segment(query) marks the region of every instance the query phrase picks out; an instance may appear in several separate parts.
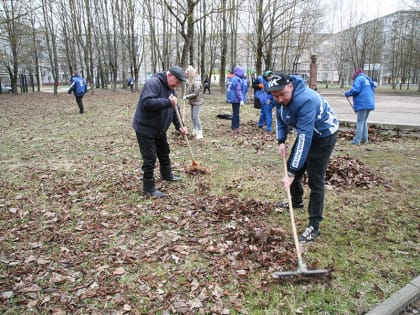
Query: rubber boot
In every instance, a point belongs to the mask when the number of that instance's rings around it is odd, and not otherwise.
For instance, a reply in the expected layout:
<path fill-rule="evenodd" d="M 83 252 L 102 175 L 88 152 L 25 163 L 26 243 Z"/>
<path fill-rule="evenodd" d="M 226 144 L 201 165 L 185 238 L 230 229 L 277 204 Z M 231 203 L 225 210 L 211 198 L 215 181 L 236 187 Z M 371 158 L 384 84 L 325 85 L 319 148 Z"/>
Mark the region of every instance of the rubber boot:
<path fill-rule="evenodd" d="M 182 178 L 177 176 L 174 176 L 173 174 L 170 166 L 161 166 L 160 169 L 161 176 L 163 180 L 171 182 L 182 181 Z"/>
<path fill-rule="evenodd" d="M 156 190 L 154 180 L 153 178 L 143 178 L 143 191 L 144 195 L 149 195 L 153 197 L 160 198 L 165 197 L 165 194 L 161 192 L 158 190 Z"/>
<path fill-rule="evenodd" d="M 197 130 L 196 133 L 196 139 L 203 139 L 203 135 L 202 130 Z"/>
<path fill-rule="evenodd" d="M 193 128 L 192 131 L 192 137 L 196 137 L 197 135 L 197 129 Z"/>

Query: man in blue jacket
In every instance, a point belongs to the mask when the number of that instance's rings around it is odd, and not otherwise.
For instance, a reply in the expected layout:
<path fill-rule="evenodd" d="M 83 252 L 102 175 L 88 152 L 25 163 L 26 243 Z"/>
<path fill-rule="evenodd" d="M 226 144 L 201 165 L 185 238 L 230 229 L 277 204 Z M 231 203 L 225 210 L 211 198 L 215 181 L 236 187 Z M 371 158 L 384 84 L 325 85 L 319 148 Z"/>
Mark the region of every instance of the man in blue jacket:
<path fill-rule="evenodd" d="M 367 121 L 370 111 L 375 109 L 375 99 L 374 92 L 376 85 L 371 78 L 364 74 L 362 69 L 358 68 L 352 76 L 353 82 L 352 88 L 344 93 L 345 97 L 353 96 L 353 108 L 357 115 L 357 124 L 356 128 L 355 137 L 352 143 L 358 145 L 361 143 L 368 143 L 368 130 Z"/>
<path fill-rule="evenodd" d="M 290 189 L 292 200 L 292 207 L 297 208 L 303 208 L 303 193 L 302 176 L 307 172 L 310 191 L 308 211 L 309 221 L 306 230 L 298 237 L 301 242 L 311 241 L 320 235 L 319 224 L 323 219 L 324 197 L 324 183 L 329 159 L 336 142 L 339 123 L 329 104 L 316 92 L 309 88 L 301 77 L 278 73 L 270 78 L 267 91 L 272 94 L 276 106 L 277 128 L 276 138 L 279 144 L 279 152 L 282 157 L 286 157 L 288 152 L 285 144 L 290 126 L 296 129 L 297 133 L 296 139 L 293 145 L 287 162 L 288 172 L 283 179 L 284 188 Z M 288 208 L 288 202 L 281 202 L 280 207 Z"/>
<path fill-rule="evenodd" d="M 186 77 L 183 69 L 177 66 L 173 66 L 167 71 L 160 72 L 155 74 L 144 84 L 136 110 L 133 121 L 133 127 L 135 131 L 143 161 L 142 169 L 143 171 L 143 190 L 145 195 L 149 195 L 153 197 L 163 197 L 166 195 L 155 188 L 154 171 L 156 160 L 158 157 L 160 166 L 160 173 L 163 180 L 170 181 L 180 181 L 181 178 L 173 175 L 171 168 L 171 161 L 169 157 L 170 150 L 166 133 L 171 123 L 173 123 L 176 129 L 185 136 L 187 129 L 183 127 L 175 112 L 175 108 L 178 107 L 176 94 L 175 90 L 181 83 L 186 81 Z"/>
<path fill-rule="evenodd" d="M 84 95 L 87 91 L 87 85 L 85 79 L 78 74 L 78 72 L 74 72 L 70 80 L 70 87 L 68 91 L 68 95 L 74 94 L 77 104 L 78 105 L 80 114 L 84 114 L 84 108 L 82 99 Z"/>

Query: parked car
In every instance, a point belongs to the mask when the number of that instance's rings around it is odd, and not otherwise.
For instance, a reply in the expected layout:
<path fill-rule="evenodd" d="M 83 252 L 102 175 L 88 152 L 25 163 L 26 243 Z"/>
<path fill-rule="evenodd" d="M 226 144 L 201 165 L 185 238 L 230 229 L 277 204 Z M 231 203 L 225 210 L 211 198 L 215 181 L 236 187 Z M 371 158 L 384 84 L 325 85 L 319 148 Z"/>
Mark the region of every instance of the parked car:
<path fill-rule="evenodd" d="M 12 93 L 13 91 L 12 87 L 5 85 L 1 84 L 0 89 L 1 87 L 1 92 L 4 93 Z"/>

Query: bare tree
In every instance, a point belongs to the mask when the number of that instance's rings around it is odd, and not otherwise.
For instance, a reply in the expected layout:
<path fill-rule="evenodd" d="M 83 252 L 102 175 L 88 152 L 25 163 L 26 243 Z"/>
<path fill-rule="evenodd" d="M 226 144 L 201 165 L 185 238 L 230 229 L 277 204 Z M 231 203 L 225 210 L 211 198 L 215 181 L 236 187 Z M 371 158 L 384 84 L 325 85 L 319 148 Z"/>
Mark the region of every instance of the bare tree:
<path fill-rule="evenodd" d="M 227 21 L 227 0 L 221 0 L 222 5 L 221 10 L 222 8 L 222 18 L 221 22 L 222 26 L 221 33 L 221 42 L 220 63 L 220 87 L 224 92 L 225 90 L 225 82 L 226 62 L 226 58 L 228 47 Z"/>
<path fill-rule="evenodd" d="M 202 14 L 203 18 L 201 21 L 202 28 L 201 39 L 201 62 L 201 70 L 202 78 L 204 78 L 205 74 L 209 75 L 210 83 L 215 70 L 216 59 L 220 61 L 221 57 L 221 42 L 222 31 L 224 23 L 222 21 L 222 13 L 218 12 L 217 7 L 211 10 L 205 9 L 203 8 L 207 8 L 206 2 L 202 0 L 203 6 Z M 216 4 L 218 7 L 221 4 Z M 220 71 L 220 76 L 222 73 Z"/>
<path fill-rule="evenodd" d="M 186 67 L 188 63 L 188 59 L 194 36 L 194 24 L 198 22 L 194 16 L 194 10 L 201 0 L 186 0 L 186 6 L 178 2 L 176 2 L 174 6 L 173 1 L 164 0 L 165 5 L 169 12 L 176 21 L 179 26 L 178 30 L 180 35 L 184 41 L 182 49 L 182 53 L 179 62 L 182 67 Z"/>
<path fill-rule="evenodd" d="M 93 73 L 94 63 L 93 41 L 92 43 L 93 37 L 92 32 L 93 20 L 90 0 L 85 0 L 85 11 L 86 9 L 85 19 L 83 19 L 83 26 L 85 37 L 84 53 L 84 57 L 86 68 L 86 75 L 87 73 L 86 79 L 88 84 L 90 84 L 90 88 L 92 95 L 94 92 L 94 88 L 93 79 L 94 75 Z"/>
<path fill-rule="evenodd" d="M 23 20 L 27 13 L 24 7 L 21 3 L 16 1 L 12 1 L 2 0 L 3 11 L 1 12 L 4 14 L 3 21 L 4 27 L 6 31 L 6 38 L 10 48 L 11 54 L 10 58 L 4 61 L 11 80 L 11 86 L 15 94 L 17 94 L 17 88 L 19 65 L 20 65 L 18 56 L 18 52 L 22 49 L 24 29 L 25 27 Z"/>
<path fill-rule="evenodd" d="M 45 0 L 42 0 L 42 4 L 43 20 L 45 29 L 44 33 L 47 47 L 49 54 L 48 53 L 53 79 L 54 95 L 57 95 L 58 91 L 59 73 L 59 68 L 57 46 L 57 35 L 56 30 L 55 19 L 54 17 L 58 14 L 54 11 L 53 2 Z"/>
<path fill-rule="evenodd" d="M 136 5 L 136 2 L 132 0 L 128 0 L 127 5 L 127 34 L 128 42 L 126 43 L 128 50 L 128 55 L 130 62 L 130 71 L 131 75 L 135 80 L 135 90 L 138 91 L 139 72 L 140 66 L 143 60 L 144 50 L 140 50 L 141 46 L 140 43 L 140 39 L 144 37 L 142 30 L 144 30 L 144 19 L 141 19 L 142 23 L 140 27 L 136 28 L 136 20 L 135 18 L 138 12 L 138 9 Z"/>
<path fill-rule="evenodd" d="M 258 73 L 262 73 L 263 69 L 273 69 L 278 63 L 285 70 L 293 71 L 296 67 L 298 61 L 304 48 L 307 47 L 308 39 L 320 17 L 320 12 L 315 9 L 317 1 L 311 0 L 310 1 L 298 0 L 287 1 L 281 0 L 251 0 L 249 4 L 249 12 L 255 26 L 255 36 L 250 35 L 249 39 L 251 42 L 252 49 L 255 53 L 255 68 Z M 252 29 L 248 32 L 252 35 Z"/>

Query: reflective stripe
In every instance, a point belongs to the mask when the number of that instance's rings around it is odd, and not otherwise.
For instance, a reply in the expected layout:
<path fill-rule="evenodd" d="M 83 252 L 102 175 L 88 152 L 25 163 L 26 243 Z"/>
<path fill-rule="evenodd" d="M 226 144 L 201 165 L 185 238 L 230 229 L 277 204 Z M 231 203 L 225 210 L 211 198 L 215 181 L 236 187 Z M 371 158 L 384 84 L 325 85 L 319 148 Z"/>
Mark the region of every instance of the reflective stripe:
<path fill-rule="evenodd" d="M 293 159 L 291 162 L 291 167 L 298 169 L 299 164 L 301 159 L 302 159 L 303 151 L 305 143 L 305 134 L 301 134 L 298 136 L 298 140 L 293 158 Z"/>

